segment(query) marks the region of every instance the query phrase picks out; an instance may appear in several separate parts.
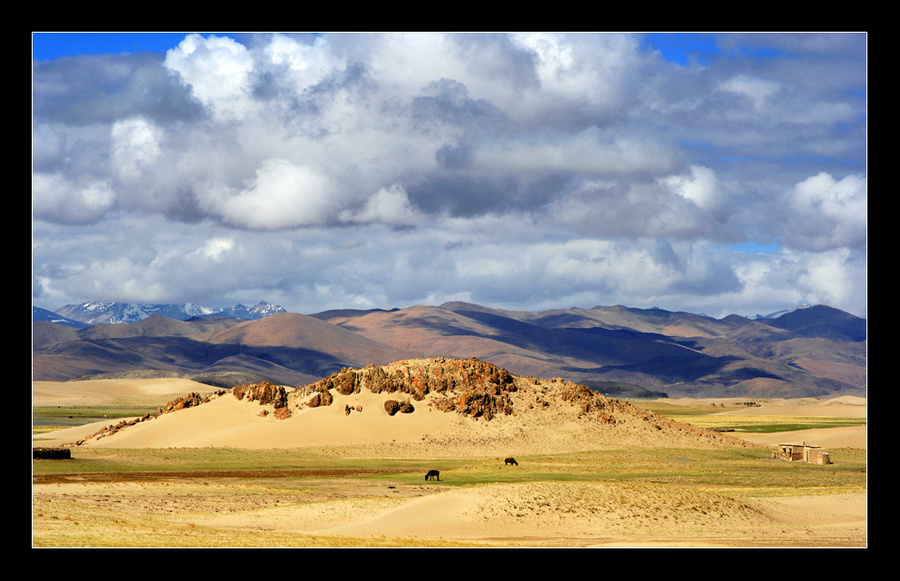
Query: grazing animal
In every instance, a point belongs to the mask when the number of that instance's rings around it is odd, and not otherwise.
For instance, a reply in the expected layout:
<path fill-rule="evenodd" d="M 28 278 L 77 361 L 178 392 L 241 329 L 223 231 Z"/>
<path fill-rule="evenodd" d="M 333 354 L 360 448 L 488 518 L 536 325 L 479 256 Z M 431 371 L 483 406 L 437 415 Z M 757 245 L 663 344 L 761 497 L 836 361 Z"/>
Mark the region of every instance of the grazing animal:
<path fill-rule="evenodd" d="M 512 464 L 518 466 L 518 465 L 517 461 L 513 458 L 511 457 L 509 457 L 505 459 L 505 465 L 509 465 Z"/>
<path fill-rule="evenodd" d="M 429 470 L 425 477 L 426 482 L 428 479 L 434 480 L 440 480 L 439 476 L 440 472 L 437 470 L 431 469 L 433 470 Z"/>

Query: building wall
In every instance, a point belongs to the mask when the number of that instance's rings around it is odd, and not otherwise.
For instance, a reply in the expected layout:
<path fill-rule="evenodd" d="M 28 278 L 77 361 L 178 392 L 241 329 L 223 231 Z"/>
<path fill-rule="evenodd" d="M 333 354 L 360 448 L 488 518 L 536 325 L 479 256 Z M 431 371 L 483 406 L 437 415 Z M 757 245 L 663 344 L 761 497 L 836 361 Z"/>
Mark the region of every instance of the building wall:
<path fill-rule="evenodd" d="M 830 454 L 819 448 L 801 445 L 789 445 L 783 444 L 779 446 L 777 451 L 772 453 L 774 458 L 790 461 L 797 461 L 820 464 L 831 464 Z"/>

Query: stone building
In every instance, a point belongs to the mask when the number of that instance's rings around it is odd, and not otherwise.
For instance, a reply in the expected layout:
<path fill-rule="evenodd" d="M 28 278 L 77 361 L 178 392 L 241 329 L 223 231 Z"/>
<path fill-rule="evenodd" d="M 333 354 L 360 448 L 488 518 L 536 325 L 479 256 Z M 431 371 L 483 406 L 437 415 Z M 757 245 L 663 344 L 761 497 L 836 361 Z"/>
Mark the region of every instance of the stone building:
<path fill-rule="evenodd" d="M 802 462 L 820 464 L 824 465 L 831 464 L 830 454 L 826 451 L 817 446 L 811 445 L 804 441 L 802 444 L 779 444 L 777 449 L 773 454 L 773 458 L 796 462 Z"/>

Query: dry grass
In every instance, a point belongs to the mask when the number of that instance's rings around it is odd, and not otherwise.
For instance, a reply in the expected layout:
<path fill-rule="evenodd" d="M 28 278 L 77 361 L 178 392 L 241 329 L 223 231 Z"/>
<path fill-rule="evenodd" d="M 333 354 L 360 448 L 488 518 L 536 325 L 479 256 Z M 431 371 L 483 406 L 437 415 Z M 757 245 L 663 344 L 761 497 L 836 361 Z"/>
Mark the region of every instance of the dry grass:
<path fill-rule="evenodd" d="M 580 431 L 561 406 L 530 406 L 522 399 L 517 416 L 465 424 L 449 434 L 404 442 L 324 443 L 275 449 L 240 447 L 75 447 L 72 459 L 33 461 L 32 540 L 34 547 L 311 547 L 718 546 L 751 547 L 774 546 L 855 547 L 866 546 L 866 449 L 832 448 L 832 466 L 773 461 L 770 447 L 759 445 L 692 444 L 696 430 L 677 428 L 653 419 L 655 430 L 637 419 Z M 696 425 L 775 428 L 833 425 L 842 419 L 824 416 L 743 414 L 713 415 L 709 407 L 665 405 L 658 413 Z M 441 481 L 424 481 L 424 473 L 433 467 L 441 470 Z M 502 460 L 514 445 L 518 466 L 506 466 Z M 36 446 L 49 436 L 35 437 Z M 347 415 L 331 414 L 345 422 Z M 532 407 L 534 416 L 523 422 Z"/>
<path fill-rule="evenodd" d="M 614 543 L 768 546 L 775 540 L 787 546 L 861 546 L 866 538 L 822 528 L 810 536 L 809 525 L 772 521 L 770 502 L 802 495 L 834 497 L 865 493 L 865 453 L 839 452 L 835 466 L 796 465 L 768 459 L 766 449 L 604 451 L 519 458 L 520 467 L 505 467 L 500 459 L 442 459 L 442 481 L 426 483 L 422 477 L 427 461 L 353 459 L 292 450 L 237 452 L 224 470 L 222 450 L 161 450 L 142 458 L 142 450 L 77 450 L 74 461 L 81 471 L 59 470 L 67 461 L 36 461 L 33 500 L 33 544 L 37 547 L 351 547 L 582 546 Z M 318 532 L 330 518 L 335 524 L 387 515 L 407 507 L 416 500 L 438 506 L 462 502 L 470 508 L 449 519 L 445 534 L 379 534 L 359 533 L 327 534 Z M 489 536 L 472 538 L 451 528 L 468 519 L 473 529 L 485 528 Z M 254 472 L 251 467 L 282 465 L 280 471 Z M 304 462 L 313 469 L 297 470 Z"/>

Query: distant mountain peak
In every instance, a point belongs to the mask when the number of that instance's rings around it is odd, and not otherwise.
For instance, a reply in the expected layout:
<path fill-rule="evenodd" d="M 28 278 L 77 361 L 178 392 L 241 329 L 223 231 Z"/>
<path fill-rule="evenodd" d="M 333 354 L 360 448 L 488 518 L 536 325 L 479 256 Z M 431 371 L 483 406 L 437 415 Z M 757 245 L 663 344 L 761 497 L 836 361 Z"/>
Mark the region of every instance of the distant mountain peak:
<path fill-rule="evenodd" d="M 758 314 L 752 319 L 774 319 L 786 314 L 799 310 L 811 308 L 808 303 L 802 303 L 793 307 L 765 315 Z"/>
<path fill-rule="evenodd" d="M 79 304 L 66 305 L 54 313 L 67 319 L 91 325 L 100 323 L 115 324 L 136 323 L 156 314 L 179 320 L 186 320 L 196 317 L 221 316 L 243 320 L 257 320 L 276 313 L 287 312 L 283 307 L 262 301 L 250 307 L 239 303 L 231 307 L 223 308 L 208 307 L 193 303 L 171 304 L 155 304 L 92 301 Z"/>

